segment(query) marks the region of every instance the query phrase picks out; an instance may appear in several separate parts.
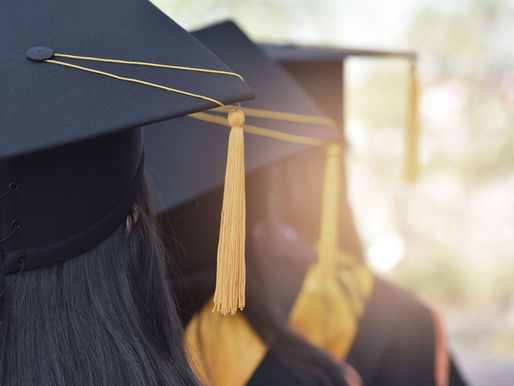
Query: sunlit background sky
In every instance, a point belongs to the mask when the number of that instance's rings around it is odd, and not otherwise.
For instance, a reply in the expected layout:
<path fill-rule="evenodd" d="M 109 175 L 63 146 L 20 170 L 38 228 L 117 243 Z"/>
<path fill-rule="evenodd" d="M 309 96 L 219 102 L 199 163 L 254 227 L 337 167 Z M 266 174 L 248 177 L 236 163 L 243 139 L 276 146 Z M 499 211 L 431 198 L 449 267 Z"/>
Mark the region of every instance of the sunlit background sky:
<path fill-rule="evenodd" d="M 514 379 L 514 45 L 514 0 L 398 0 L 394 1 L 320 0 L 153 0 L 156 4 L 186 29 L 192 29 L 229 18 L 234 19 L 255 41 L 283 43 L 322 44 L 340 47 L 412 50 L 420 52 L 419 68 L 422 90 L 419 102 L 422 133 L 421 142 L 422 178 L 413 186 L 406 186 L 401 179 L 403 135 L 407 98 L 407 64 L 397 60 L 351 60 L 347 68 L 347 134 L 352 147 L 349 160 L 349 189 L 359 231 L 367 252 L 367 260 L 377 272 L 412 290 L 428 303 L 440 309 L 448 327 L 452 346 L 465 373 L 474 385 L 506 385 Z"/>

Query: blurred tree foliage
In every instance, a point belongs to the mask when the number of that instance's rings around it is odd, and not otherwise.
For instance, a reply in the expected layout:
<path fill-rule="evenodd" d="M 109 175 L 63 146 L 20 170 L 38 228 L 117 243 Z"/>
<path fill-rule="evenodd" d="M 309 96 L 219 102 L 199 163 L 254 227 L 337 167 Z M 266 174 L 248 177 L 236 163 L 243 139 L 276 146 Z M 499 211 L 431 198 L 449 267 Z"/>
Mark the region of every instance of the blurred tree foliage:
<path fill-rule="evenodd" d="M 512 218 L 510 222 L 510 233 L 488 220 L 490 204 L 481 200 L 483 225 L 472 224 L 470 212 L 478 192 L 512 177 L 514 166 L 514 51 L 511 47 L 511 38 L 514 34 L 514 5 L 512 1 L 492 0 L 475 0 L 447 3 L 430 3 L 418 12 L 410 27 L 409 40 L 420 49 L 422 62 L 421 70 L 427 103 L 421 102 L 423 121 L 424 141 L 435 144 L 432 156 L 425 165 L 425 175 L 436 180 L 441 175 L 449 175 L 460 192 L 444 206 L 446 212 L 434 221 L 430 221 L 430 213 L 426 217 L 398 215 L 396 221 L 407 229 L 417 228 L 415 223 L 421 221 L 427 224 L 418 228 L 423 236 L 417 247 L 410 245 L 411 255 L 398 266 L 393 275 L 395 279 L 431 299 L 447 305 L 447 314 L 454 314 L 453 328 L 467 346 L 477 346 L 500 355 L 514 356 L 513 344 L 514 338 L 512 316 L 514 301 L 514 241 L 512 237 Z M 487 201 L 502 200 L 506 213 L 514 213 L 514 201 L 500 189 L 509 189 L 511 198 L 514 193 L 514 185 L 510 183 L 487 194 Z M 510 239 L 511 246 L 500 250 L 475 248 L 483 234 L 499 241 L 501 233 Z M 426 211 L 437 212 L 437 205 L 418 187 L 416 197 L 418 205 L 426 206 Z M 450 112 L 440 120 L 429 119 L 439 112 L 433 110 L 433 106 Z M 399 124 L 399 117 L 384 115 L 384 121 L 392 125 Z M 449 222 L 450 230 L 439 236 L 436 228 L 444 227 Z M 420 186 L 429 191 L 435 187 L 426 182 Z M 368 122 L 371 127 L 379 127 L 373 122 Z M 393 81 L 384 79 L 382 84 Z M 368 83 L 363 90 L 373 85 Z M 453 99 L 445 97 L 453 94 Z M 444 106 L 453 103 L 453 107 Z"/>
<path fill-rule="evenodd" d="M 457 79 L 462 83 L 467 101 L 463 109 L 465 127 L 473 138 L 465 158 L 460 160 L 452 160 L 459 166 L 459 172 L 473 179 L 493 178 L 500 173 L 511 172 L 514 165 L 514 131 L 512 127 L 514 120 L 514 71 L 514 54 L 510 37 L 514 36 L 514 7 L 511 1 L 495 0 L 475 0 L 464 2 L 465 6 L 443 12 L 432 6 L 421 11 L 412 24 L 410 36 L 413 42 L 423 50 L 430 53 L 429 59 L 433 67 L 430 82 L 435 82 L 450 78 Z M 444 158 L 451 162 L 451 154 L 445 154 Z"/>
<path fill-rule="evenodd" d="M 463 100 L 461 109 L 457 112 L 461 120 L 458 127 L 445 127 L 446 130 L 459 131 L 460 141 L 453 146 L 439 146 L 434 160 L 426 166 L 435 169 L 452 169 L 470 182 L 482 183 L 487 179 L 511 172 L 514 166 L 514 131 L 512 126 L 514 121 L 514 53 L 510 37 L 514 36 L 514 7 L 512 2 L 500 0 L 453 1 L 449 4 L 432 2 L 417 13 L 410 26 L 408 35 L 412 46 L 421 52 L 421 63 L 422 85 L 426 89 L 451 81 Z M 355 101 L 350 112 L 364 121 L 370 129 L 380 130 L 387 126 L 400 127 L 404 124 L 405 92 L 405 74 L 398 66 L 379 66 L 364 80 L 352 86 L 352 97 Z M 444 143 L 444 138 L 439 138 L 437 127 L 431 127 L 425 123 L 423 128 L 426 136 L 435 136 L 434 140 Z M 435 112 L 423 110 L 424 114 L 430 115 Z"/>

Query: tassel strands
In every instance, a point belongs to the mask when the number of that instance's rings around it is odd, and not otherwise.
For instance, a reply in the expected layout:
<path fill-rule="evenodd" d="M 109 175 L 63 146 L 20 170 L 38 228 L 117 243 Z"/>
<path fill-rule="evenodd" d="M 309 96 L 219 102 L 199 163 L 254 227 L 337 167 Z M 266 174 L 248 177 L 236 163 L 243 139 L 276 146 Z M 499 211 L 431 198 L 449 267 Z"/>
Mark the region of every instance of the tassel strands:
<path fill-rule="evenodd" d="M 329 276 L 335 274 L 338 262 L 339 254 L 339 203 L 340 197 L 342 164 L 341 157 L 341 149 L 339 144 L 335 143 L 330 143 L 326 149 L 326 156 L 324 176 L 321 214 L 320 237 L 318 247 L 318 264 L 322 272 Z"/>
<path fill-rule="evenodd" d="M 417 110 L 418 83 L 417 79 L 416 62 L 412 61 L 410 64 L 410 94 L 407 112 L 407 125 L 405 135 L 405 166 L 404 175 L 406 183 L 412 183 L 416 181 L 418 173 L 418 148 L 419 132 Z"/>
<path fill-rule="evenodd" d="M 229 138 L 225 179 L 217 259 L 217 272 L 213 311 L 218 311 L 223 315 L 236 313 L 237 309 L 243 310 L 245 303 L 245 282 L 246 278 L 245 253 L 246 219 L 245 184 L 244 143 L 243 127 L 245 119 L 244 112 L 239 108 L 229 113 L 228 120 L 231 128 Z"/>

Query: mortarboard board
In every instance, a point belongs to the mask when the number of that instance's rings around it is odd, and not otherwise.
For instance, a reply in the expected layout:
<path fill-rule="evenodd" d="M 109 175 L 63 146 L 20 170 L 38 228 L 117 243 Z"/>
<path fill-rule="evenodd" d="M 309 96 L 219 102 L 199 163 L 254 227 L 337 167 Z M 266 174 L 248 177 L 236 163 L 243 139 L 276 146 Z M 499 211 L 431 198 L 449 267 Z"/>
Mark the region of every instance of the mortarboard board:
<path fill-rule="evenodd" d="M 156 187 L 156 195 L 155 200 L 158 211 L 165 211 L 222 185 L 224 178 L 225 153 L 222 149 L 226 148 L 227 137 L 219 134 L 224 129 L 211 122 L 201 121 L 192 117 L 185 117 L 177 120 L 160 122 L 145 128 L 145 143 L 148 149 L 147 162 L 150 175 Z M 318 117 L 326 122 L 326 117 L 308 95 L 285 70 L 275 64 L 232 22 L 225 22 L 191 33 L 197 38 L 236 72 L 242 75 L 256 93 L 256 98 L 243 104 L 243 108 L 253 108 L 261 110 L 300 114 Z M 279 141 L 257 135 L 247 135 L 245 149 L 246 171 L 251 172 L 275 161 L 306 149 L 308 145 Z M 247 117 L 247 123 L 285 133 L 310 137 L 321 140 L 336 139 L 338 134 L 336 128 L 318 124 L 296 124 L 286 120 L 274 120 L 269 118 Z M 178 148 L 171 152 L 164 151 L 170 136 L 180 136 L 182 140 L 191 145 Z M 188 164 L 187 168 L 173 168 L 176 163 L 186 160 Z"/>
<path fill-rule="evenodd" d="M 195 39 L 146 0 L 102 1 L 24 1 L 6 0 L 0 7 L 0 22 L 4 30 L 0 40 L 3 50 L 0 68 L 1 137 L 0 146 L 0 239 L 3 273 L 11 273 L 56 263 L 81 254 L 101 242 L 123 223 L 134 202 L 143 171 L 141 125 L 253 97 L 253 92 L 215 56 Z M 168 151 L 177 139 L 169 137 Z M 179 66 L 183 68 L 164 68 L 156 65 Z"/>
<path fill-rule="evenodd" d="M 341 48 L 269 44 L 261 44 L 261 48 L 272 58 L 283 66 L 306 90 L 314 99 L 328 116 L 334 119 L 343 132 L 345 128 L 344 105 L 345 101 L 344 74 L 345 63 L 347 59 L 356 57 L 367 58 L 395 58 L 407 60 L 410 64 L 410 92 L 409 107 L 407 113 L 407 129 L 405 133 L 406 144 L 405 151 L 405 177 L 408 182 L 413 182 L 417 175 L 417 143 L 418 133 L 416 105 L 417 101 L 417 90 L 416 67 L 417 56 L 416 52 Z"/>
<path fill-rule="evenodd" d="M 245 148 L 246 172 L 252 172 L 268 164 L 304 150 L 312 143 L 324 148 L 328 141 L 337 140 L 338 134 L 332 122 L 325 117 L 305 91 L 279 66 L 275 64 L 230 21 L 192 33 L 197 38 L 217 55 L 235 71 L 241 73 L 250 86 L 256 91 L 257 98 L 246 103 L 241 109 L 247 113 L 249 125 L 245 126 L 245 132 L 251 132 L 254 127 L 267 129 L 272 132 L 272 138 L 266 138 L 260 130 L 254 135 L 247 135 Z M 213 113 L 201 117 L 197 115 L 167 122 L 161 122 L 145 128 L 145 140 L 147 163 L 160 211 L 164 212 L 205 193 L 223 185 L 223 168 L 226 157 L 225 152 L 217 151 L 218 147 L 226 148 L 226 138 L 218 133 L 224 128 L 209 121 L 203 121 L 196 118 L 216 118 Z M 179 136 L 187 146 L 168 151 L 165 144 L 169 142 L 170 136 Z M 187 169 L 181 169 L 174 166 L 181 162 L 187 164 Z M 306 140 L 306 144 L 294 143 Z M 292 137 L 283 138 L 284 134 Z M 216 247 L 212 245 L 213 254 Z M 217 229 L 213 225 L 209 229 Z"/>

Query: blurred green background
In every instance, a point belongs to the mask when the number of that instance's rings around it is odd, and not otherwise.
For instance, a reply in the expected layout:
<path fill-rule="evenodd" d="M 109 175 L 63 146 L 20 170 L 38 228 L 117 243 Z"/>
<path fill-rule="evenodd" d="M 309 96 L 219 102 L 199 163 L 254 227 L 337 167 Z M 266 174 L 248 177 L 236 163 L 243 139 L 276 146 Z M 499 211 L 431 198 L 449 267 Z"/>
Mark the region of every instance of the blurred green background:
<path fill-rule="evenodd" d="M 408 64 L 400 60 L 377 60 L 351 59 L 346 67 L 347 85 L 347 135 L 352 146 L 349 159 L 350 198 L 369 262 L 377 272 L 408 288 L 439 309 L 446 323 L 457 360 L 472 383 L 478 385 L 507 385 L 514 377 L 514 46 L 514 0 L 397 1 L 317 0 L 154 0 L 155 4 L 186 29 L 192 29 L 229 18 L 233 19 L 257 42 L 321 44 L 340 47 L 412 50 L 419 52 L 421 151 L 422 172 L 419 181 L 413 187 L 404 185 L 401 178 L 403 137 L 406 116 Z"/>

